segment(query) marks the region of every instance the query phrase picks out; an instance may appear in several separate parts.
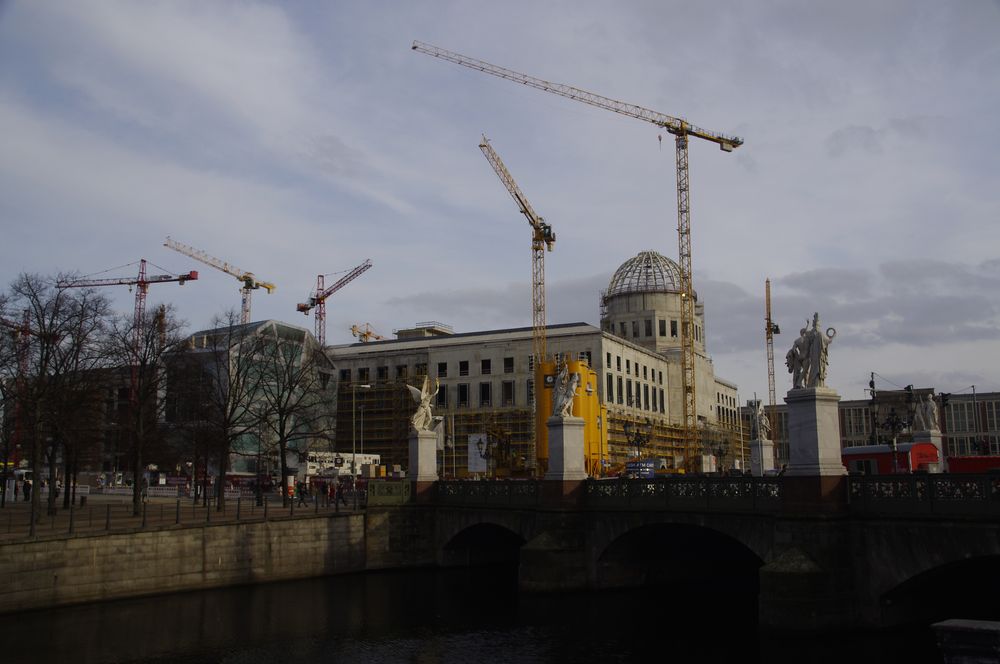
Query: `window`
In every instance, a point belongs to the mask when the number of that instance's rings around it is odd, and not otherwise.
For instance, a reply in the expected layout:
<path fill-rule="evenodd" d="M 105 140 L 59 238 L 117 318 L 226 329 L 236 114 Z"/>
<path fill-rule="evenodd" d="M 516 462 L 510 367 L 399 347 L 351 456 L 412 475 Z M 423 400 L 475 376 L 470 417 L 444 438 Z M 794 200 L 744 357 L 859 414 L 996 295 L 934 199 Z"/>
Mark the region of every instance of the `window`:
<path fill-rule="evenodd" d="M 438 377 L 447 377 L 447 362 L 439 362 L 437 365 L 437 373 Z"/>
<path fill-rule="evenodd" d="M 660 407 L 660 411 L 661 413 L 665 413 L 664 391 L 660 388 L 659 393 Z"/>
<path fill-rule="evenodd" d="M 388 380 L 388 366 L 381 366 L 376 368 L 376 372 L 377 380 L 384 381 Z"/>
<path fill-rule="evenodd" d="M 632 331 L 632 338 L 639 338 L 639 321 L 633 320 L 631 325 Z"/>
<path fill-rule="evenodd" d="M 458 400 L 457 407 L 468 407 L 469 403 L 469 384 L 458 384 Z"/>
<path fill-rule="evenodd" d="M 438 390 L 436 397 L 436 406 L 447 407 L 447 402 L 448 389 L 445 385 Z"/>
<path fill-rule="evenodd" d="M 397 365 L 395 369 L 396 371 L 396 379 L 405 379 L 408 374 L 408 369 L 407 365 Z"/>
<path fill-rule="evenodd" d="M 673 339 L 678 337 L 678 328 L 676 320 L 670 320 L 670 335 Z"/>
<path fill-rule="evenodd" d="M 591 351 L 587 350 L 589 351 L 584 351 L 580 353 L 580 359 L 586 362 L 588 366 L 592 366 L 592 358 Z"/>
<path fill-rule="evenodd" d="M 612 359 L 611 354 L 609 351 L 606 355 L 606 364 L 609 368 L 612 364 Z"/>
<path fill-rule="evenodd" d="M 526 387 L 527 401 L 529 405 L 534 403 L 535 394 L 534 393 L 534 383 L 533 379 L 528 379 L 526 382 Z"/>
<path fill-rule="evenodd" d="M 459 376 L 467 376 L 469 373 L 469 361 L 459 361 Z"/>
<path fill-rule="evenodd" d="M 503 360 L 504 365 L 503 366 L 504 373 L 514 373 L 514 357 L 505 357 Z"/>
<path fill-rule="evenodd" d="M 358 369 L 358 381 L 361 383 L 366 383 L 369 379 L 369 368 L 366 367 Z"/>
<path fill-rule="evenodd" d="M 634 404 L 633 397 L 632 384 L 632 380 L 626 380 L 626 400 L 629 407 L 632 407 Z"/>
<path fill-rule="evenodd" d="M 491 359 L 481 359 L 481 375 L 487 375 L 491 374 Z"/>
<path fill-rule="evenodd" d="M 663 383 L 663 374 L 662 370 L 658 372 L 658 382 L 661 386 Z"/>
<path fill-rule="evenodd" d="M 621 358 L 620 356 L 616 356 L 616 365 L 617 371 L 621 372 L 622 367 Z"/>
<path fill-rule="evenodd" d="M 659 319 L 658 323 L 659 331 L 659 337 L 666 337 L 666 319 Z"/>
<path fill-rule="evenodd" d="M 650 408 L 649 389 L 648 385 L 643 385 L 643 408 L 648 411 Z"/>
<path fill-rule="evenodd" d="M 657 411 L 657 392 L 655 388 L 651 391 L 652 393 L 652 411 Z"/>
<path fill-rule="evenodd" d="M 635 365 L 635 374 L 636 378 L 638 378 L 640 374 L 640 366 L 638 362 Z"/>
<path fill-rule="evenodd" d="M 620 375 L 617 379 L 617 404 L 622 405 L 623 403 L 623 380 Z"/>
<path fill-rule="evenodd" d="M 339 374 L 340 378 L 340 382 L 350 382 L 351 376 L 351 369 L 341 369 Z"/>
<path fill-rule="evenodd" d="M 631 374 L 631 364 L 630 360 L 626 359 L 626 374 Z"/>
<path fill-rule="evenodd" d="M 479 406 L 487 406 L 492 405 L 492 386 L 490 382 L 479 383 Z"/>
<path fill-rule="evenodd" d="M 623 321 L 619 323 L 620 335 L 623 338 L 627 338 L 626 323 Z"/>
<path fill-rule="evenodd" d="M 653 337 L 653 323 L 652 319 L 647 319 L 644 321 L 645 333 L 645 337 Z"/>
<path fill-rule="evenodd" d="M 606 403 L 614 403 L 614 382 L 613 377 L 609 372 L 607 375 L 607 386 L 606 390 L 605 399 Z"/>
<path fill-rule="evenodd" d="M 427 367 L 427 363 L 419 363 L 415 365 L 415 374 L 418 376 L 428 376 Z"/>
<path fill-rule="evenodd" d="M 503 381 L 502 386 L 501 406 L 513 406 L 515 399 L 515 392 L 514 381 Z"/>

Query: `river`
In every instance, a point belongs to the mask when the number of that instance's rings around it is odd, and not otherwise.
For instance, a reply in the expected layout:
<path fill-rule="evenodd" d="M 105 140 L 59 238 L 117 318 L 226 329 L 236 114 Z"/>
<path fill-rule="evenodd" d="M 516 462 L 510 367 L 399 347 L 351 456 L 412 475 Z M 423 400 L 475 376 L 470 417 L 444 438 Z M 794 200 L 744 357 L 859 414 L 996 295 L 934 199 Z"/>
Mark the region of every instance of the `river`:
<path fill-rule="evenodd" d="M 0 616 L 3 662 L 107 662 L 344 663 L 585 662 L 765 662 L 856 663 L 906 661 L 913 664 L 941 661 L 929 629 L 915 629 L 877 633 L 848 633 L 808 637 L 759 631 L 755 624 L 755 598 L 719 589 L 694 593 L 671 588 L 535 596 L 516 593 L 516 568 L 504 566 L 473 569 L 397 571 L 361 574 L 186 593 Z"/>

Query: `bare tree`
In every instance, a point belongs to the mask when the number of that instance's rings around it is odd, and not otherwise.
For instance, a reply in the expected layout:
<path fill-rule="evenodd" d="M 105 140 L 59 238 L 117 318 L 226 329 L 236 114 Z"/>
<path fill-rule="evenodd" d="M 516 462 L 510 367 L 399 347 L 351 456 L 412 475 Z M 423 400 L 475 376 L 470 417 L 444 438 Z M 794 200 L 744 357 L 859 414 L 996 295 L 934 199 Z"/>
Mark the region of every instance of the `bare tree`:
<path fill-rule="evenodd" d="M 315 441 L 329 439 L 333 429 L 334 415 L 332 397 L 327 390 L 332 374 L 332 365 L 312 335 L 304 330 L 272 322 L 260 332 L 262 340 L 259 361 L 262 377 L 257 396 L 257 403 L 261 417 L 261 428 L 273 443 L 280 460 L 283 502 L 289 499 L 282 483 L 288 474 L 287 455 L 290 443 L 300 442 L 299 451 L 307 450 Z"/>
<path fill-rule="evenodd" d="M 181 334 L 184 324 L 177 319 L 172 307 L 161 306 L 152 311 L 146 311 L 142 320 L 136 321 L 134 316 L 122 315 L 113 320 L 108 338 L 107 355 L 112 358 L 116 366 L 129 367 L 129 395 L 128 406 L 124 415 L 128 437 L 129 456 L 133 479 L 133 515 L 141 514 L 143 497 L 146 453 L 150 446 L 161 439 L 160 423 L 164 414 L 165 401 L 162 397 L 166 386 L 164 358 L 183 343 Z"/>
<path fill-rule="evenodd" d="M 83 373 L 101 365 L 100 340 L 109 311 L 108 299 L 94 291 L 85 289 L 66 291 L 55 288 L 54 281 L 37 275 L 22 274 L 12 284 L 9 291 L 9 306 L 14 310 L 26 310 L 31 339 L 27 347 L 26 372 L 19 395 L 30 450 L 35 489 L 31 496 L 31 532 L 33 536 L 40 511 L 40 493 L 37 489 L 42 465 L 43 452 L 48 454 L 51 482 L 54 478 L 55 468 L 54 462 L 60 442 L 53 436 L 57 433 L 53 428 L 65 414 L 52 407 L 60 401 L 59 395 L 71 391 Z M 49 509 L 55 509 L 55 493 L 50 491 Z"/>

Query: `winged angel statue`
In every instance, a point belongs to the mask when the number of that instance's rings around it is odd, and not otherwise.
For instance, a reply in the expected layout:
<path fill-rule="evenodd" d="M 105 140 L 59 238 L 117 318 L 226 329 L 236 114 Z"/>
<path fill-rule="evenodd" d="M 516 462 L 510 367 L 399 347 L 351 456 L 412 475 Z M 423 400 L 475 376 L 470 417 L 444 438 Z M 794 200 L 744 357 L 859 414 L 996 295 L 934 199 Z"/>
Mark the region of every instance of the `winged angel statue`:
<path fill-rule="evenodd" d="M 411 385 L 406 385 L 414 400 L 418 405 L 416 410 L 411 419 L 411 425 L 414 430 L 418 431 L 429 431 L 433 423 L 433 417 L 431 407 L 431 402 L 438 392 L 440 387 L 439 381 L 435 378 L 435 384 L 433 392 L 431 392 L 431 386 L 429 377 L 425 376 L 421 390 Z"/>

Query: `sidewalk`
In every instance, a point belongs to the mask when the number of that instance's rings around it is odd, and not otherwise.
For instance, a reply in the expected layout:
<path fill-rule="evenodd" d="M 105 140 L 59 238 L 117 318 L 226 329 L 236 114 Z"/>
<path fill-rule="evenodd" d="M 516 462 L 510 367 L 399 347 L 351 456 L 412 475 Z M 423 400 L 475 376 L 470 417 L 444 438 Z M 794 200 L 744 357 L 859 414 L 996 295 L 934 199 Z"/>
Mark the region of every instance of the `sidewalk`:
<path fill-rule="evenodd" d="M 273 495 L 265 496 L 266 506 L 258 506 L 253 498 L 227 499 L 224 512 L 217 510 L 213 503 L 209 509 L 199 500 L 196 505 L 191 498 L 149 498 L 145 504 L 145 515 L 134 516 L 131 496 L 90 494 L 83 508 L 76 506 L 71 510 L 62 508 L 62 496 L 57 501 L 57 513 L 53 516 L 46 514 L 46 495 L 42 496 L 41 514 L 36 525 L 36 538 L 45 539 L 79 535 L 85 536 L 180 527 L 200 527 L 206 524 L 245 521 L 261 521 L 274 519 L 303 518 L 352 512 L 353 500 L 348 496 L 348 506 L 329 504 L 321 497 L 318 505 L 311 499 L 308 506 L 282 506 L 280 497 Z M 30 539 L 30 504 L 25 502 L 13 503 L 9 501 L 0 510 L 0 544 Z"/>

